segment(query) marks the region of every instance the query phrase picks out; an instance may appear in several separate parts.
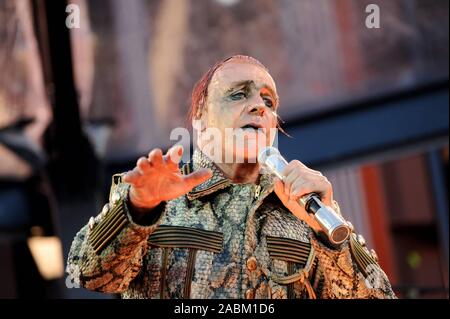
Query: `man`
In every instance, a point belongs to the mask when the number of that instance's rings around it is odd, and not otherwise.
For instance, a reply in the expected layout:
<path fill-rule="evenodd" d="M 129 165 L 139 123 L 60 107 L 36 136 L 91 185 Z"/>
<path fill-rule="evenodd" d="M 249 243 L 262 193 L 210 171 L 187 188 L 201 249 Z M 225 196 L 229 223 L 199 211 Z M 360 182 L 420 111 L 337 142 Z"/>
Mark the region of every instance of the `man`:
<path fill-rule="evenodd" d="M 333 197 L 332 185 L 321 173 L 310 169 L 298 161 L 291 161 L 284 171 L 285 179 L 281 181 L 267 174 L 261 174 L 259 164 L 255 161 L 261 140 L 271 145 L 270 131 L 278 127 L 277 113 L 278 101 L 275 83 L 265 67 L 257 60 L 244 56 L 233 56 L 214 65 L 195 86 L 192 94 L 191 117 L 201 132 L 210 129 L 220 132 L 220 139 L 212 140 L 201 133 L 191 162 L 179 170 L 178 163 L 183 151 L 179 146 L 172 147 L 164 156 L 159 148 L 151 151 L 148 156 L 140 158 L 132 171 L 114 176 L 109 202 L 98 216 L 90 220 L 75 237 L 69 256 L 67 272 L 85 288 L 103 292 L 120 293 L 126 298 L 395 298 L 387 277 L 377 264 L 375 255 L 369 252 L 354 233 L 342 246 L 335 247 L 319 237 L 320 226 L 298 202 L 299 197 L 312 192 L 319 193 L 324 204 L 340 211 Z M 225 133 L 230 130 L 243 132 L 246 143 L 237 146 L 229 142 L 230 137 Z M 214 152 L 205 151 L 213 145 Z M 234 158 L 231 163 L 225 158 Z"/>

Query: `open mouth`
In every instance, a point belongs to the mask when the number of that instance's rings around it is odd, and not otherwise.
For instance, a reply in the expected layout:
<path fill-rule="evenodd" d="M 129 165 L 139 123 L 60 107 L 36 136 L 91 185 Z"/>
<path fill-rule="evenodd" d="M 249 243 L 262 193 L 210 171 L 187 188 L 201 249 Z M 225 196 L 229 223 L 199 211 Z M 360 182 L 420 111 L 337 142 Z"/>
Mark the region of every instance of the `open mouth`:
<path fill-rule="evenodd" d="M 242 126 L 241 129 L 251 131 L 256 131 L 257 133 L 258 129 L 260 129 L 264 130 L 264 129 L 261 125 L 253 124 L 249 124 Z"/>

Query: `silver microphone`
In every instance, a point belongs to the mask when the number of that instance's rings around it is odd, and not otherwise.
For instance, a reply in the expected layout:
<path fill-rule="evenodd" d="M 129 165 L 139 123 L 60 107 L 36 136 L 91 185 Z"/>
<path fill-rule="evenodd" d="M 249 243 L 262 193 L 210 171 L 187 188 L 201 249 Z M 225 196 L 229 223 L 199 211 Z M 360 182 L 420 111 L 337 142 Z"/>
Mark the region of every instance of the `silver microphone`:
<path fill-rule="evenodd" d="M 318 194 L 314 193 L 311 193 L 304 196 L 299 199 L 299 204 L 303 206 L 308 213 L 312 214 L 312 215 L 321 227 L 330 242 L 335 245 L 340 245 L 350 236 L 350 229 L 345 220 L 330 207 L 326 206 L 322 203 Z M 284 177 L 282 173 L 284 169 L 288 164 L 277 148 L 271 147 L 265 147 L 258 153 L 258 161 L 262 167 L 279 178 L 283 181 Z"/>

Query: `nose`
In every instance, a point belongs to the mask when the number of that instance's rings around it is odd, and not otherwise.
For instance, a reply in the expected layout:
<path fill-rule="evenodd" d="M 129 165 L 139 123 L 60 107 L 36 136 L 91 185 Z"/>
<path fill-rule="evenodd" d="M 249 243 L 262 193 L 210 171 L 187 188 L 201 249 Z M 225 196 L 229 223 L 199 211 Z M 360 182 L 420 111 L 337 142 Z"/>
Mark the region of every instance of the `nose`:
<path fill-rule="evenodd" d="M 266 106 L 263 99 L 262 100 L 261 96 L 256 96 L 248 102 L 250 102 L 250 104 L 248 107 L 248 113 L 251 114 L 261 116 L 263 116 L 266 111 Z"/>
<path fill-rule="evenodd" d="M 264 105 L 263 105 L 257 104 L 259 105 L 253 105 L 249 107 L 249 114 L 257 115 L 259 116 L 263 116 L 266 110 Z"/>

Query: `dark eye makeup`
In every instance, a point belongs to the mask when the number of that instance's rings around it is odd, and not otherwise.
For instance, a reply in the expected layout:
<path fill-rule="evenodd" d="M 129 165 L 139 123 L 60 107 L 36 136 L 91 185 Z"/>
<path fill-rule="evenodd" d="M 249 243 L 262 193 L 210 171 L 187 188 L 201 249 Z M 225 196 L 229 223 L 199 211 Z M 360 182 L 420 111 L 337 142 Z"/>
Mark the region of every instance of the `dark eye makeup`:
<path fill-rule="evenodd" d="M 240 100 L 247 97 L 247 92 L 243 91 L 244 90 L 240 90 L 236 92 L 235 92 L 231 94 L 230 93 L 230 98 L 233 100 Z"/>
<path fill-rule="evenodd" d="M 232 88 L 227 91 L 227 95 L 230 100 L 235 101 L 245 99 L 249 97 L 252 89 L 249 84 L 246 85 Z M 275 103 L 273 98 L 265 92 L 262 93 L 261 96 L 263 99 L 266 106 L 270 108 L 275 108 Z"/>

